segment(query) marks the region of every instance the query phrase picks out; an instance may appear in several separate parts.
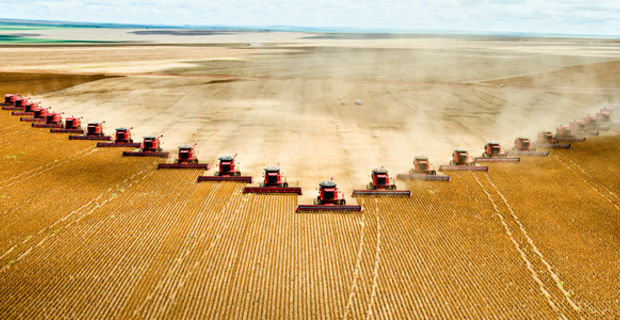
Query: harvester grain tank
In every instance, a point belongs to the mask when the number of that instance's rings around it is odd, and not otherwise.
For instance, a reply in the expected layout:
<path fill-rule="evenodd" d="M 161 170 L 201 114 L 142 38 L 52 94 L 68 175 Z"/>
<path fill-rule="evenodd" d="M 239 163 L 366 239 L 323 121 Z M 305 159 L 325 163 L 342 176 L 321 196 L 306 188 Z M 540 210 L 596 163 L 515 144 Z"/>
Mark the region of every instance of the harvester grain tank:
<path fill-rule="evenodd" d="M 408 174 L 398 174 L 396 179 L 411 179 L 420 180 L 443 181 L 449 181 L 450 177 L 447 175 L 437 175 L 437 171 L 433 169 L 431 165 L 427 156 L 423 155 L 419 155 L 414 158 L 413 167 Z"/>
<path fill-rule="evenodd" d="M 339 191 L 335 182 L 331 180 L 326 180 L 319 183 L 319 194 L 312 205 L 298 205 L 296 212 L 314 212 L 319 211 L 346 212 L 351 211 L 358 212 L 362 210 L 361 206 L 357 205 L 346 205 L 346 201 L 340 191 Z"/>
<path fill-rule="evenodd" d="M 53 113 L 48 113 L 45 117 L 45 121 L 42 123 L 32 123 L 31 126 L 37 128 L 63 128 L 62 113 L 55 113 L 51 112 Z"/>
<path fill-rule="evenodd" d="M 147 136 L 143 137 L 143 141 L 140 146 L 140 151 L 124 151 L 122 155 L 125 156 L 152 157 L 168 157 L 170 152 L 163 152 L 161 146 L 160 147 L 161 142 L 160 140 L 163 135 L 158 136 Z"/>
<path fill-rule="evenodd" d="M 439 168 L 440 171 L 488 171 L 488 166 L 477 166 L 475 162 L 471 158 L 468 151 L 464 149 L 459 148 L 454 150 L 452 154 L 452 158 L 449 165 L 441 165 Z"/>
<path fill-rule="evenodd" d="M 570 144 L 562 144 L 557 142 L 552 132 L 550 131 L 543 131 L 538 134 L 536 144 L 535 146 L 539 148 L 563 148 L 568 149 L 572 148 Z"/>
<path fill-rule="evenodd" d="M 236 155 L 234 156 L 223 156 L 219 157 L 219 161 L 218 170 L 215 171 L 213 176 L 200 176 L 197 178 L 197 182 L 210 181 L 228 181 L 248 183 L 252 183 L 252 176 L 241 176 L 241 173 L 238 169 L 238 165 L 236 162 Z"/>
<path fill-rule="evenodd" d="M 111 137 L 104 134 L 103 131 L 103 124 L 105 121 L 101 122 L 94 122 L 88 123 L 85 134 L 83 135 L 70 135 L 69 138 L 71 140 L 98 140 L 107 141 L 111 140 Z"/>
<path fill-rule="evenodd" d="M 50 129 L 51 134 L 52 133 L 76 133 L 81 134 L 85 133 L 81 125 L 81 117 L 77 117 L 71 116 L 73 117 L 69 117 L 65 118 L 65 122 L 63 127 L 61 128 L 54 128 Z"/>
<path fill-rule="evenodd" d="M 562 126 L 562 125 L 556 128 L 556 135 L 554 136 L 554 140 L 558 142 L 584 142 L 586 138 L 579 138 L 575 136 L 573 132 L 574 132 L 571 126 Z"/>
<path fill-rule="evenodd" d="M 484 152 L 482 153 L 482 157 L 475 158 L 475 162 L 519 162 L 521 158 L 517 157 L 508 157 L 499 143 L 495 141 L 488 141 L 484 147 Z"/>
<path fill-rule="evenodd" d="M 198 159 L 196 156 L 195 145 L 196 144 L 192 145 L 185 144 L 178 147 L 177 159 L 172 163 L 158 163 L 158 169 L 201 169 L 208 170 L 210 166 L 206 163 L 199 163 Z"/>
<path fill-rule="evenodd" d="M 264 175 L 263 182 L 260 183 L 258 187 L 252 186 L 244 187 L 243 193 L 250 193 L 273 194 L 292 194 L 290 193 L 301 195 L 303 190 L 299 187 L 290 187 L 284 175 L 282 174 L 279 166 L 269 166 L 264 169 Z"/>
<path fill-rule="evenodd" d="M 131 136 L 131 131 L 133 127 L 130 128 L 120 127 L 115 130 L 114 142 L 101 142 L 97 143 L 97 147 L 127 147 L 138 148 L 142 145 L 139 143 L 134 143 L 134 142 Z"/>
<path fill-rule="evenodd" d="M 514 146 L 512 150 L 508 152 L 509 155 L 532 156 L 548 156 L 550 152 L 544 151 L 537 151 L 530 139 L 523 137 L 517 137 L 514 142 Z"/>
<path fill-rule="evenodd" d="M 372 170 L 371 177 L 372 181 L 368 184 L 366 190 L 353 190 L 352 196 L 368 195 L 381 196 L 385 195 L 390 196 L 411 196 L 411 190 L 396 190 L 396 185 L 392 182 L 393 178 L 389 177 L 388 170 L 381 168 L 376 168 Z"/>

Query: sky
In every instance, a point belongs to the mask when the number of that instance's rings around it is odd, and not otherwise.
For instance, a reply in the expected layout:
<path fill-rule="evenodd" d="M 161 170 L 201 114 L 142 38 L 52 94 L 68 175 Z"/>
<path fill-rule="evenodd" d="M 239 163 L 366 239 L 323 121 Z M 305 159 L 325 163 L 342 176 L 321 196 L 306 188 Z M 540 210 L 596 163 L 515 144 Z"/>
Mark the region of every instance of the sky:
<path fill-rule="evenodd" d="M 474 32 L 524 32 L 605 35 L 620 36 L 620 0 L 583 1 L 571 0 L 548 1 L 540 0 L 436 0 L 234 0 L 59 0 L 0 0 L 0 18 L 92 22 L 177 25 L 271 26 L 282 25 L 290 26 L 383 29 L 424 30 Z"/>

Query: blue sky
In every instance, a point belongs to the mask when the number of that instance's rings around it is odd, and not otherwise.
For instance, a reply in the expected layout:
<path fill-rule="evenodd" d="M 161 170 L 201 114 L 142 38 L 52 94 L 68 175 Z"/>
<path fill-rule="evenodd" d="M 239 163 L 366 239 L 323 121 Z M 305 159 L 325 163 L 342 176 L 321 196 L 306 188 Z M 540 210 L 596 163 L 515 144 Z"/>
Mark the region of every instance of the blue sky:
<path fill-rule="evenodd" d="M 9 18 L 96 22 L 179 25 L 217 25 L 250 26 L 285 25 L 319 27 L 387 28 L 392 29 L 515 32 L 561 33 L 605 35 L 620 36 L 620 0 L 585 1 L 568 0 L 554 1 L 532 0 L 500 0 L 492 1 L 478 0 L 412 0 L 300 0 L 296 1 L 274 0 L 181 0 L 123 0 L 0 0 L 0 18 Z"/>

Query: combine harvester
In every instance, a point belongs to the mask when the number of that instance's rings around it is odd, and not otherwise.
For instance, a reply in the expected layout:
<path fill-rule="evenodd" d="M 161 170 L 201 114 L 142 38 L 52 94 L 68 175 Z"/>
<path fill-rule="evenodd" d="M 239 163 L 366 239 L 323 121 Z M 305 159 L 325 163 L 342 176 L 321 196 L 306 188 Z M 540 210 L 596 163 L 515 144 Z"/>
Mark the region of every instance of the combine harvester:
<path fill-rule="evenodd" d="M 114 142 L 98 142 L 96 146 L 99 147 L 127 147 L 138 148 L 142 145 L 139 143 L 134 143 L 131 137 L 131 130 L 134 127 L 128 128 L 130 129 L 124 127 L 116 128 L 115 134 L 115 138 Z"/>
<path fill-rule="evenodd" d="M 228 181 L 248 183 L 252 183 L 252 176 L 241 176 L 241 172 L 235 168 L 239 165 L 235 163 L 236 155 L 234 157 L 230 156 L 223 156 L 219 157 L 219 164 L 218 171 L 215 171 L 213 176 L 198 176 L 197 182 L 210 181 Z"/>
<path fill-rule="evenodd" d="M 536 151 L 536 149 L 533 145 L 530 139 L 522 137 L 519 137 L 514 140 L 515 145 L 512 151 L 508 151 L 508 155 L 531 156 L 548 156 L 550 152 L 546 151 Z"/>
<path fill-rule="evenodd" d="M 484 171 L 488 171 L 488 166 L 477 166 L 476 162 L 472 161 L 468 151 L 464 149 L 456 149 L 452 154 L 452 158 L 449 165 L 441 165 L 439 168 L 440 171 Z"/>
<path fill-rule="evenodd" d="M 477 157 L 474 162 L 519 162 L 521 158 L 517 157 L 509 157 L 505 152 L 504 154 L 503 149 L 499 143 L 495 141 L 488 141 L 484 147 L 484 151 L 481 157 Z"/>
<path fill-rule="evenodd" d="M 405 196 L 409 197 L 411 194 L 411 190 L 396 190 L 395 184 L 391 183 L 392 181 L 388 174 L 388 170 L 381 168 L 376 168 L 372 170 L 372 180 L 367 186 L 367 190 L 353 190 L 352 196 L 368 195 L 375 196 Z"/>
<path fill-rule="evenodd" d="M 552 132 L 548 131 L 543 131 L 538 134 L 537 139 L 535 146 L 539 148 L 561 148 L 570 149 L 572 145 L 568 144 L 562 144 L 557 142 Z"/>
<path fill-rule="evenodd" d="M 25 122 L 44 122 L 46 118 L 45 118 L 49 111 L 47 108 L 33 108 L 32 111 L 32 117 L 20 117 L 20 121 Z"/>
<path fill-rule="evenodd" d="M 178 147 L 178 152 L 177 159 L 172 163 L 158 163 L 158 169 L 201 169 L 208 170 L 210 166 L 206 163 L 199 163 L 199 162 L 195 154 L 195 145 L 189 145 L 185 144 Z"/>
<path fill-rule="evenodd" d="M 70 135 L 68 140 L 102 140 L 107 141 L 111 140 L 111 137 L 104 135 L 102 126 L 105 121 L 101 122 L 96 122 L 88 123 L 87 127 L 86 134 L 82 135 Z"/>
<path fill-rule="evenodd" d="M 75 117 L 71 116 L 73 117 L 67 117 L 65 120 L 65 125 L 59 128 L 54 128 L 50 129 L 51 134 L 52 133 L 76 133 L 81 134 L 85 133 L 81 126 L 81 117 L 79 118 Z"/>
<path fill-rule="evenodd" d="M 2 105 L 2 110 L 21 110 L 20 108 L 16 106 L 16 101 L 19 96 L 15 94 L 5 94 L 5 96 L 4 100 L 1 105 Z"/>
<path fill-rule="evenodd" d="M 302 189 L 299 187 L 290 187 L 286 179 L 281 173 L 279 166 L 269 166 L 264 169 L 264 180 L 260 183 L 258 187 L 251 186 L 247 187 L 244 187 L 243 192 L 244 194 L 248 193 L 271 194 L 289 194 L 293 193 L 295 194 L 302 195 Z"/>
<path fill-rule="evenodd" d="M 585 126 L 586 130 L 591 130 L 606 131 L 610 130 L 608 126 L 601 126 L 600 123 L 599 119 L 599 115 L 598 114 L 596 115 L 589 115 L 584 118 Z"/>
<path fill-rule="evenodd" d="M 46 114 L 45 117 L 45 122 L 43 123 L 32 123 L 31 126 L 37 128 L 63 128 L 62 113 L 52 113 L 54 112 Z"/>
<path fill-rule="evenodd" d="M 28 101 L 23 107 L 16 109 L 21 111 L 13 111 L 11 114 L 14 116 L 33 116 L 34 114 L 34 109 L 40 108 L 39 104 Z"/>
<path fill-rule="evenodd" d="M 437 175 L 436 169 L 435 171 L 430 164 L 428 157 L 423 155 L 415 156 L 413 164 L 415 166 L 410 170 L 408 174 L 398 174 L 396 179 L 412 179 L 417 180 L 440 181 L 450 181 L 450 177 L 447 175 Z"/>
<path fill-rule="evenodd" d="M 599 131 L 594 130 L 590 130 L 587 126 L 585 120 L 574 120 L 569 123 L 570 128 L 572 129 L 575 134 L 582 135 L 598 136 L 599 135 Z"/>
<path fill-rule="evenodd" d="M 556 128 L 556 134 L 554 138 L 555 141 L 560 142 L 583 142 L 587 139 L 583 138 L 579 138 L 574 135 L 573 132 L 572 128 L 569 126 L 562 126 L 562 125 Z"/>
<path fill-rule="evenodd" d="M 359 212 L 363 210 L 360 205 L 346 205 L 346 201 L 337 187 L 336 183 L 331 180 L 326 180 L 319 183 L 319 194 L 312 205 L 298 205 L 295 212 L 321 212 L 325 211 L 338 212 Z"/>
<path fill-rule="evenodd" d="M 140 151 L 124 151 L 121 156 L 153 157 L 162 157 L 166 158 L 169 156 L 169 152 L 162 152 L 162 148 L 160 146 L 160 138 L 164 136 L 162 135 L 156 137 L 154 136 L 145 136 L 140 146 Z"/>
<path fill-rule="evenodd" d="M 605 123 L 609 123 L 611 119 L 610 113 L 610 109 L 606 107 L 603 107 L 596 115 L 596 116 L 599 122 Z"/>

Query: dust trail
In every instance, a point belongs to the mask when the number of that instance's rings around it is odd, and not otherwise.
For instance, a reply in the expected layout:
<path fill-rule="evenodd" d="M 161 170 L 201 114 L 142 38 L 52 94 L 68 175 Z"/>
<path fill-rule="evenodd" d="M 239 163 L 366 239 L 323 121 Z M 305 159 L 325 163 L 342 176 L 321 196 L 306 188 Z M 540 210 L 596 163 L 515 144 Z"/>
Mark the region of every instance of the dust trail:
<path fill-rule="evenodd" d="M 365 232 L 365 215 L 363 211 L 362 213 L 360 237 L 355 267 L 354 272 L 354 276 L 353 281 L 351 285 L 350 292 L 348 296 L 348 300 L 343 318 L 348 319 L 350 312 L 352 307 L 353 299 L 358 288 L 357 283 L 358 278 L 359 278 L 361 262 L 362 258 L 362 254 L 364 246 Z M 363 200 L 360 200 L 360 205 L 364 205 Z"/>
<path fill-rule="evenodd" d="M 376 245 L 375 252 L 376 252 L 375 257 L 375 263 L 373 271 L 373 281 L 370 299 L 367 310 L 367 314 L 366 319 L 369 319 L 372 315 L 372 308 L 373 308 L 377 290 L 379 273 L 381 245 L 381 227 L 379 219 L 379 213 L 378 200 L 379 199 L 375 198 L 375 214 L 377 229 Z"/>
<path fill-rule="evenodd" d="M 504 195 L 499 190 L 495 184 L 491 181 L 488 174 L 485 174 L 485 177 L 489 183 L 495 190 L 500 197 L 509 211 L 514 220 L 518 225 L 522 233 L 525 237 L 530 245 L 532 249 L 539 257 L 541 261 L 545 266 L 558 287 L 574 310 L 580 311 L 580 309 L 572 300 L 569 293 L 563 288 L 562 284 L 563 282 L 559 277 L 553 270 L 551 266 L 544 257 L 529 235 L 525 228 L 519 219 L 516 215 L 512 207 L 508 202 Z"/>
<path fill-rule="evenodd" d="M 565 315 L 563 314 L 552 300 L 551 295 L 547 290 L 544 283 L 540 279 L 532 264 L 521 247 L 514 237 L 513 234 L 501 213 L 497 205 L 491 196 L 491 195 L 480 181 L 476 175 L 472 173 L 476 181 L 486 195 L 488 199 L 491 203 L 493 207 L 495 212 L 499 219 L 506 233 L 520 255 L 522 259 L 526 264 L 527 269 L 529 270 L 533 279 L 538 285 L 542 293 L 545 297 L 548 303 L 554 311 L 556 311 L 561 319 L 567 319 Z"/>
<path fill-rule="evenodd" d="M 568 169 L 576 175 L 585 183 L 591 187 L 594 191 L 607 201 L 614 207 L 618 210 L 620 210 L 620 206 L 613 202 L 613 200 L 604 195 L 601 191 L 600 193 L 599 189 L 596 186 L 587 180 L 581 175 L 577 172 L 565 162 L 560 159 L 559 157 L 554 154 L 551 155 L 555 158 L 555 159 L 561 163 Z"/>

